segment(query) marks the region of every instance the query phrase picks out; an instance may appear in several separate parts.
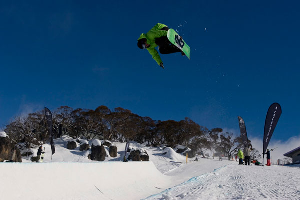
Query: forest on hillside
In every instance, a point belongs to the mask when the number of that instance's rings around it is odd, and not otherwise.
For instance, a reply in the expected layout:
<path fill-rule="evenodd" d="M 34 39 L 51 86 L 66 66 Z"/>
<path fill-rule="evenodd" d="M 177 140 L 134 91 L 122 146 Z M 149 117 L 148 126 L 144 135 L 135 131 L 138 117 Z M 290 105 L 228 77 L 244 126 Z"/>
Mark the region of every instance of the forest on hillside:
<path fill-rule="evenodd" d="M 52 112 L 52 128 L 55 138 L 59 138 L 63 135 L 68 135 L 75 139 L 80 138 L 89 140 L 94 139 L 106 140 L 122 142 L 131 141 L 135 141 L 140 143 L 144 143 L 149 146 L 154 146 L 165 145 L 173 148 L 177 145 L 182 145 L 187 147 L 191 150 L 188 155 L 192 157 L 206 149 L 211 150 L 215 153 L 230 157 L 233 156 L 242 145 L 241 137 L 234 137 L 233 133 L 223 132 L 223 128 L 217 128 L 209 129 L 196 123 L 192 120 L 188 118 L 179 121 L 169 120 L 164 121 L 158 120 L 154 120 L 149 117 L 143 117 L 133 113 L 129 110 L 120 107 L 110 110 L 107 106 L 101 105 L 94 110 L 78 108 L 76 109 L 66 106 L 61 106 Z M 45 143 L 49 140 L 49 134 L 47 129 L 44 110 L 41 110 L 27 115 L 26 117 L 17 117 L 6 126 L 4 131 L 8 134 L 9 138 L 16 144 L 22 144 L 23 148 L 28 148 Z"/>

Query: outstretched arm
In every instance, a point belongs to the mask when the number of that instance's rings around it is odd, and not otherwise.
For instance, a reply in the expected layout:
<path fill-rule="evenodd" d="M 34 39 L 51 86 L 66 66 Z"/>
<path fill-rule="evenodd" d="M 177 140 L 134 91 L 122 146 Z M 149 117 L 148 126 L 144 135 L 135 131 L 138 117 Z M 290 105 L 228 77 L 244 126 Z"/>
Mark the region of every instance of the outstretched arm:
<path fill-rule="evenodd" d="M 159 66 L 162 62 L 162 61 L 156 49 L 152 48 L 147 48 L 148 52 L 152 55 L 152 57 L 157 63 Z"/>

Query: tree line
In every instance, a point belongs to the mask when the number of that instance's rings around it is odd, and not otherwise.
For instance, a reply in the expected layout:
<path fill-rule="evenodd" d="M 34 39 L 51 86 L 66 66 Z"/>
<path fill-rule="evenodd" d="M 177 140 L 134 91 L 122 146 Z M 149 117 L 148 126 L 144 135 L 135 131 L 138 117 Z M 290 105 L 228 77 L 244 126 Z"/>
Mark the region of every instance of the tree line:
<path fill-rule="evenodd" d="M 102 105 L 93 110 L 80 108 L 76 109 L 66 106 L 61 106 L 52 112 L 53 132 L 56 138 L 63 135 L 67 135 L 74 138 L 83 138 L 88 140 L 95 139 L 107 140 L 123 142 L 128 141 L 135 141 L 141 143 L 145 143 L 150 146 L 154 146 L 165 145 L 170 147 L 174 147 L 179 144 L 191 148 L 190 156 L 194 156 L 204 149 L 209 149 L 229 157 L 236 153 L 237 149 L 242 147 L 242 141 L 240 137 L 234 137 L 232 133 L 223 132 L 222 128 L 214 128 L 210 130 L 208 128 L 199 125 L 192 120 L 188 118 L 179 121 L 169 120 L 164 121 L 158 120 L 154 120 L 149 117 L 142 117 L 131 112 L 130 110 L 119 107 L 112 110 L 106 106 Z M 46 121 L 44 117 L 44 109 L 27 115 L 26 117 L 17 117 L 8 124 L 4 130 L 15 143 L 21 144 L 26 148 L 30 148 L 34 145 L 39 145 L 46 142 L 49 138 L 49 134 L 46 127 Z"/>

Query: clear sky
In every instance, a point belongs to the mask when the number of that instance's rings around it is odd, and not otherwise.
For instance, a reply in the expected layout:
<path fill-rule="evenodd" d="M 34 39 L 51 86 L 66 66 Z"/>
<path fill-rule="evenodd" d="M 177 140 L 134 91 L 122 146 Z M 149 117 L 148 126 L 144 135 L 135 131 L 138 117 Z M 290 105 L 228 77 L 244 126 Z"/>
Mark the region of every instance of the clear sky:
<path fill-rule="evenodd" d="M 52 110 L 64 105 L 74 108 L 94 109 L 102 104 L 112 109 L 119 107 L 125 108 L 141 116 L 148 116 L 156 120 L 181 120 L 187 117 L 208 128 L 220 127 L 239 134 L 238 116 L 242 116 L 245 120 L 248 136 L 262 138 L 266 113 L 272 103 L 277 102 L 281 104 L 282 114 L 272 139 L 287 140 L 291 137 L 300 135 L 300 103 L 299 81 L 300 49 L 299 3 L 295 1 L 228 1 L 224 0 L 164 1 L 159 0 L 145 1 L 59 1 L 1 1 L 0 6 L 0 63 L 1 75 L 0 98 L 0 127 L 3 127 L 16 116 L 39 110 L 45 106 Z M 146 50 L 140 50 L 136 44 L 140 33 L 149 31 L 158 21 L 178 31 L 191 48 L 191 61 L 179 54 L 161 55 L 166 69 L 161 69 Z"/>

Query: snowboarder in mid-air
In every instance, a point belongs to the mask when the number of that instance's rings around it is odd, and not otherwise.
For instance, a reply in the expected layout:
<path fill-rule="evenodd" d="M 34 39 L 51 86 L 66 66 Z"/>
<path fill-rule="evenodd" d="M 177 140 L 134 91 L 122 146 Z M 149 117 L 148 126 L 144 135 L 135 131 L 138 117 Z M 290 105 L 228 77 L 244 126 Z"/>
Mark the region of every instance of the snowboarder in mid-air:
<path fill-rule="evenodd" d="M 162 54 L 168 54 L 177 52 L 181 52 L 182 55 L 185 55 L 182 51 L 170 42 L 167 36 L 168 30 L 169 30 L 168 26 L 165 25 L 160 23 L 157 23 L 151 30 L 146 33 L 142 33 L 138 39 L 138 41 L 137 46 L 141 49 L 147 49 L 148 51 L 152 56 L 152 57 L 157 63 L 160 67 L 164 68 L 164 65 L 159 55 L 157 50 L 154 48 L 158 47 L 159 52 Z"/>

